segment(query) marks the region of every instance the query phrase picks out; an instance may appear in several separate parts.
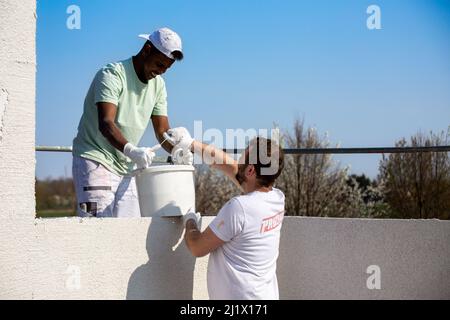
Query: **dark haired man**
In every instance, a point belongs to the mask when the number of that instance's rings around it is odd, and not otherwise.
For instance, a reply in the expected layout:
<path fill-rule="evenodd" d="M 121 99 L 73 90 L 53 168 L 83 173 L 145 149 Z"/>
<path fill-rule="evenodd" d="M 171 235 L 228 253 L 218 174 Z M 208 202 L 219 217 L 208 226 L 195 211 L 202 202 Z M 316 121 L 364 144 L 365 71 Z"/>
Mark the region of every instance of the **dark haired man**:
<path fill-rule="evenodd" d="M 214 167 L 222 171 L 242 188 L 243 194 L 228 201 L 209 225 L 204 232 L 200 232 L 197 225 L 200 219 L 199 213 L 191 212 L 182 217 L 186 227 L 185 236 L 185 242 L 194 256 L 200 257 L 210 253 L 207 278 L 209 298 L 214 299 L 226 300 L 267 299 L 279 299 L 276 271 L 276 264 L 279 250 L 280 232 L 284 215 L 285 197 L 281 191 L 273 186 L 275 181 L 282 171 L 284 163 L 284 153 L 277 143 L 271 140 L 258 137 L 251 141 L 238 162 L 219 149 L 194 141 L 191 148 Z M 183 145 L 183 141 L 178 142 Z"/>
<path fill-rule="evenodd" d="M 183 58 L 181 38 L 175 32 L 167 28 L 161 28 L 148 35 L 139 35 L 147 41 L 138 54 L 126 60 L 108 64 L 97 72 L 84 101 L 84 110 L 78 128 L 78 132 L 73 142 L 73 176 L 77 199 L 78 215 L 85 217 L 140 217 L 139 205 L 134 178 L 129 175 L 135 167 L 144 168 L 151 164 L 154 154 L 152 148 L 136 147 L 151 119 L 157 140 L 163 142 L 163 134 L 170 129 L 167 113 L 167 104 L 165 83 L 161 75 L 167 71 L 175 61 Z M 162 145 L 169 153 L 173 148 L 168 142 Z"/>

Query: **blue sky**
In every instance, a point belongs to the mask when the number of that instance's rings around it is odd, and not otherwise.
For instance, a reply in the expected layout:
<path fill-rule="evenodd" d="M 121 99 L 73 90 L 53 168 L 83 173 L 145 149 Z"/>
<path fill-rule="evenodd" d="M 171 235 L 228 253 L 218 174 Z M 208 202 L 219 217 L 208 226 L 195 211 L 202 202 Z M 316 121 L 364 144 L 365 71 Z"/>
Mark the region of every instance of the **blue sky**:
<path fill-rule="evenodd" d="M 269 128 L 276 122 L 283 129 L 291 128 L 295 117 L 303 117 L 306 125 L 316 127 L 320 133 L 328 132 L 332 143 L 340 143 L 340 147 L 393 146 L 395 140 L 421 132 L 448 130 L 450 120 L 450 1 L 410 0 L 380 1 L 349 0 L 335 1 L 316 0 L 304 1 L 231 0 L 159 1 L 42 0 L 37 2 L 37 84 L 36 145 L 71 145 L 82 111 L 84 97 L 96 71 L 107 63 L 129 58 L 140 50 L 144 41 L 136 36 L 166 25 L 178 32 L 183 40 L 185 59 L 171 68 L 164 76 L 168 91 L 169 117 L 172 126 L 184 126 L 193 131 L 195 120 L 202 120 L 204 129 Z M 37 178 L 71 176 L 71 154 L 37 153 L 36 173 Z M 350 164 L 353 172 L 376 176 L 380 157 L 376 155 L 352 155 L 335 157 L 343 165 Z M 367 6 L 377 4 L 381 10 L 381 30 L 369 30 L 366 26 Z M 66 27 L 67 7 L 73 4 L 79 6 L 81 13 L 81 30 L 70 30 Z M 140 144 L 150 146 L 156 143 L 150 126 Z"/>

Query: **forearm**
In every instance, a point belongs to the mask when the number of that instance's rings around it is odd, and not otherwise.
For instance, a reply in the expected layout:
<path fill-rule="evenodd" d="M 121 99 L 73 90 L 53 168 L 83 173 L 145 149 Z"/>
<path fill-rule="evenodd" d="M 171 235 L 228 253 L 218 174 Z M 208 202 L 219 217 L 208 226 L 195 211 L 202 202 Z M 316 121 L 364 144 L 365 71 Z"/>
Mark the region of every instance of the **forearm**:
<path fill-rule="evenodd" d="M 196 253 L 196 242 L 200 239 L 201 235 L 201 233 L 197 226 L 196 222 L 193 220 L 188 220 L 186 224 L 186 229 L 184 237 L 185 241 L 186 244 L 189 250 L 195 255 Z"/>
<path fill-rule="evenodd" d="M 165 150 L 170 154 L 173 148 L 173 146 L 168 142 L 170 141 L 164 141 L 165 139 L 163 135 L 167 130 L 165 131 L 161 131 L 155 132 L 155 135 L 158 141 L 164 149 Z"/>
<path fill-rule="evenodd" d="M 194 141 L 192 144 L 192 151 L 197 154 L 201 156 L 205 163 L 214 167 L 226 173 L 232 173 L 233 177 L 237 172 L 237 161 L 235 160 L 228 154 L 222 150 L 217 148 L 212 145 L 208 145 L 198 141 Z"/>
<path fill-rule="evenodd" d="M 99 128 L 103 136 L 117 149 L 123 153 L 124 147 L 128 142 L 124 137 L 122 133 L 115 123 L 111 121 L 102 121 L 99 126 Z"/>
<path fill-rule="evenodd" d="M 152 116 L 151 118 L 154 130 L 155 135 L 158 141 L 165 150 L 169 153 L 171 153 L 173 146 L 167 141 L 166 140 L 163 144 L 164 139 L 164 133 L 168 131 L 170 129 L 169 120 L 167 116 Z"/>

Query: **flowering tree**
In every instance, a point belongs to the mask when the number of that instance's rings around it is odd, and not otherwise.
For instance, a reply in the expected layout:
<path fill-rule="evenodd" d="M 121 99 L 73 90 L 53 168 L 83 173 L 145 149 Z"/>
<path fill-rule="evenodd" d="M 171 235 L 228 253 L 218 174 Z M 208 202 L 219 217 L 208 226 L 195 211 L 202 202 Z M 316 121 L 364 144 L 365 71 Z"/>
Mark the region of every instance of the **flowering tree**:
<path fill-rule="evenodd" d="M 285 155 L 285 167 L 276 184 L 286 195 L 286 215 L 351 217 L 358 216 L 363 202 L 357 188 L 346 183 L 347 177 L 347 168 L 341 168 L 332 158 L 330 154 L 303 154 L 299 155 Z M 322 138 L 314 128 L 305 129 L 304 122 L 296 119 L 292 133 L 288 132 L 283 135 L 284 148 L 324 148 L 329 147 L 330 143 L 326 134 Z"/>
<path fill-rule="evenodd" d="M 210 169 L 206 166 L 201 166 L 201 165 L 196 168 L 195 179 L 196 201 L 196 210 L 204 215 L 216 215 L 224 204 L 233 197 L 239 194 L 240 192 L 236 186 L 224 175 L 219 171 L 214 169 Z"/>
<path fill-rule="evenodd" d="M 431 152 L 427 153 L 416 153 L 392 154 L 387 157 L 383 156 L 380 166 L 379 180 L 384 184 L 384 194 L 386 201 L 393 210 L 393 217 L 402 218 L 415 218 L 424 219 L 429 218 L 450 219 L 450 161 L 449 154 L 445 152 Z M 396 147 L 403 147 L 410 146 L 415 147 L 448 145 L 449 139 L 449 133 L 445 134 L 444 132 L 437 134 L 431 133 L 427 136 L 419 133 L 412 137 L 409 144 L 404 138 L 396 143 Z"/>

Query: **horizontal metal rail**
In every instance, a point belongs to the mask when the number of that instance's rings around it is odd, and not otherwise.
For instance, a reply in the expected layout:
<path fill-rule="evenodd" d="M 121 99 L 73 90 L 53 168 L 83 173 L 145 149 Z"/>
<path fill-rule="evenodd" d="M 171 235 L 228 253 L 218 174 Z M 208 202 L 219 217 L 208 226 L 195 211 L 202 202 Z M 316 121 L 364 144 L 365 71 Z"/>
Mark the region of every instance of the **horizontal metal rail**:
<path fill-rule="evenodd" d="M 38 152 L 56 152 L 71 153 L 72 151 L 72 147 L 68 146 L 36 146 L 35 149 Z M 169 157 L 155 157 L 153 161 L 155 163 L 165 163 L 170 162 L 170 161 Z"/>
<path fill-rule="evenodd" d="M 295 155 L 304 154 L 379 154 L 402 153 L 412 153 L 435 152 L 450 152 L 450 146 L 432 146 L 430 147 L 385 147 L 353 148 L 284 148 L 283 150 L 285 154 L 291 154 Z M 225 149 L 223 150 L 229 153 L 241 153 L 244 149 Z"/>
<path fill-rule="evenodd" d="M 358 148 L 287 148 L 283 149 L 285 154 L 292 154 L 296 155 L 301 154 L 379 154 L 402 153 L 412 153 L 435 152 L 450 152 L 450 146 L 430 146 L 428 147 L 380 147 Z M 72 152 L 72 147 L 62 146 L 37 146 L 35 151 L 44 152 Z M 225 152 L 238 154 L 242 152 L 244 149 L 223 149 Z"/>
<path fill-rule="evenodd" d="M 35 149 L 36 151 L 41 152 L 72 152 L 72 147 L 58 146 L 36 146 Z"/>

